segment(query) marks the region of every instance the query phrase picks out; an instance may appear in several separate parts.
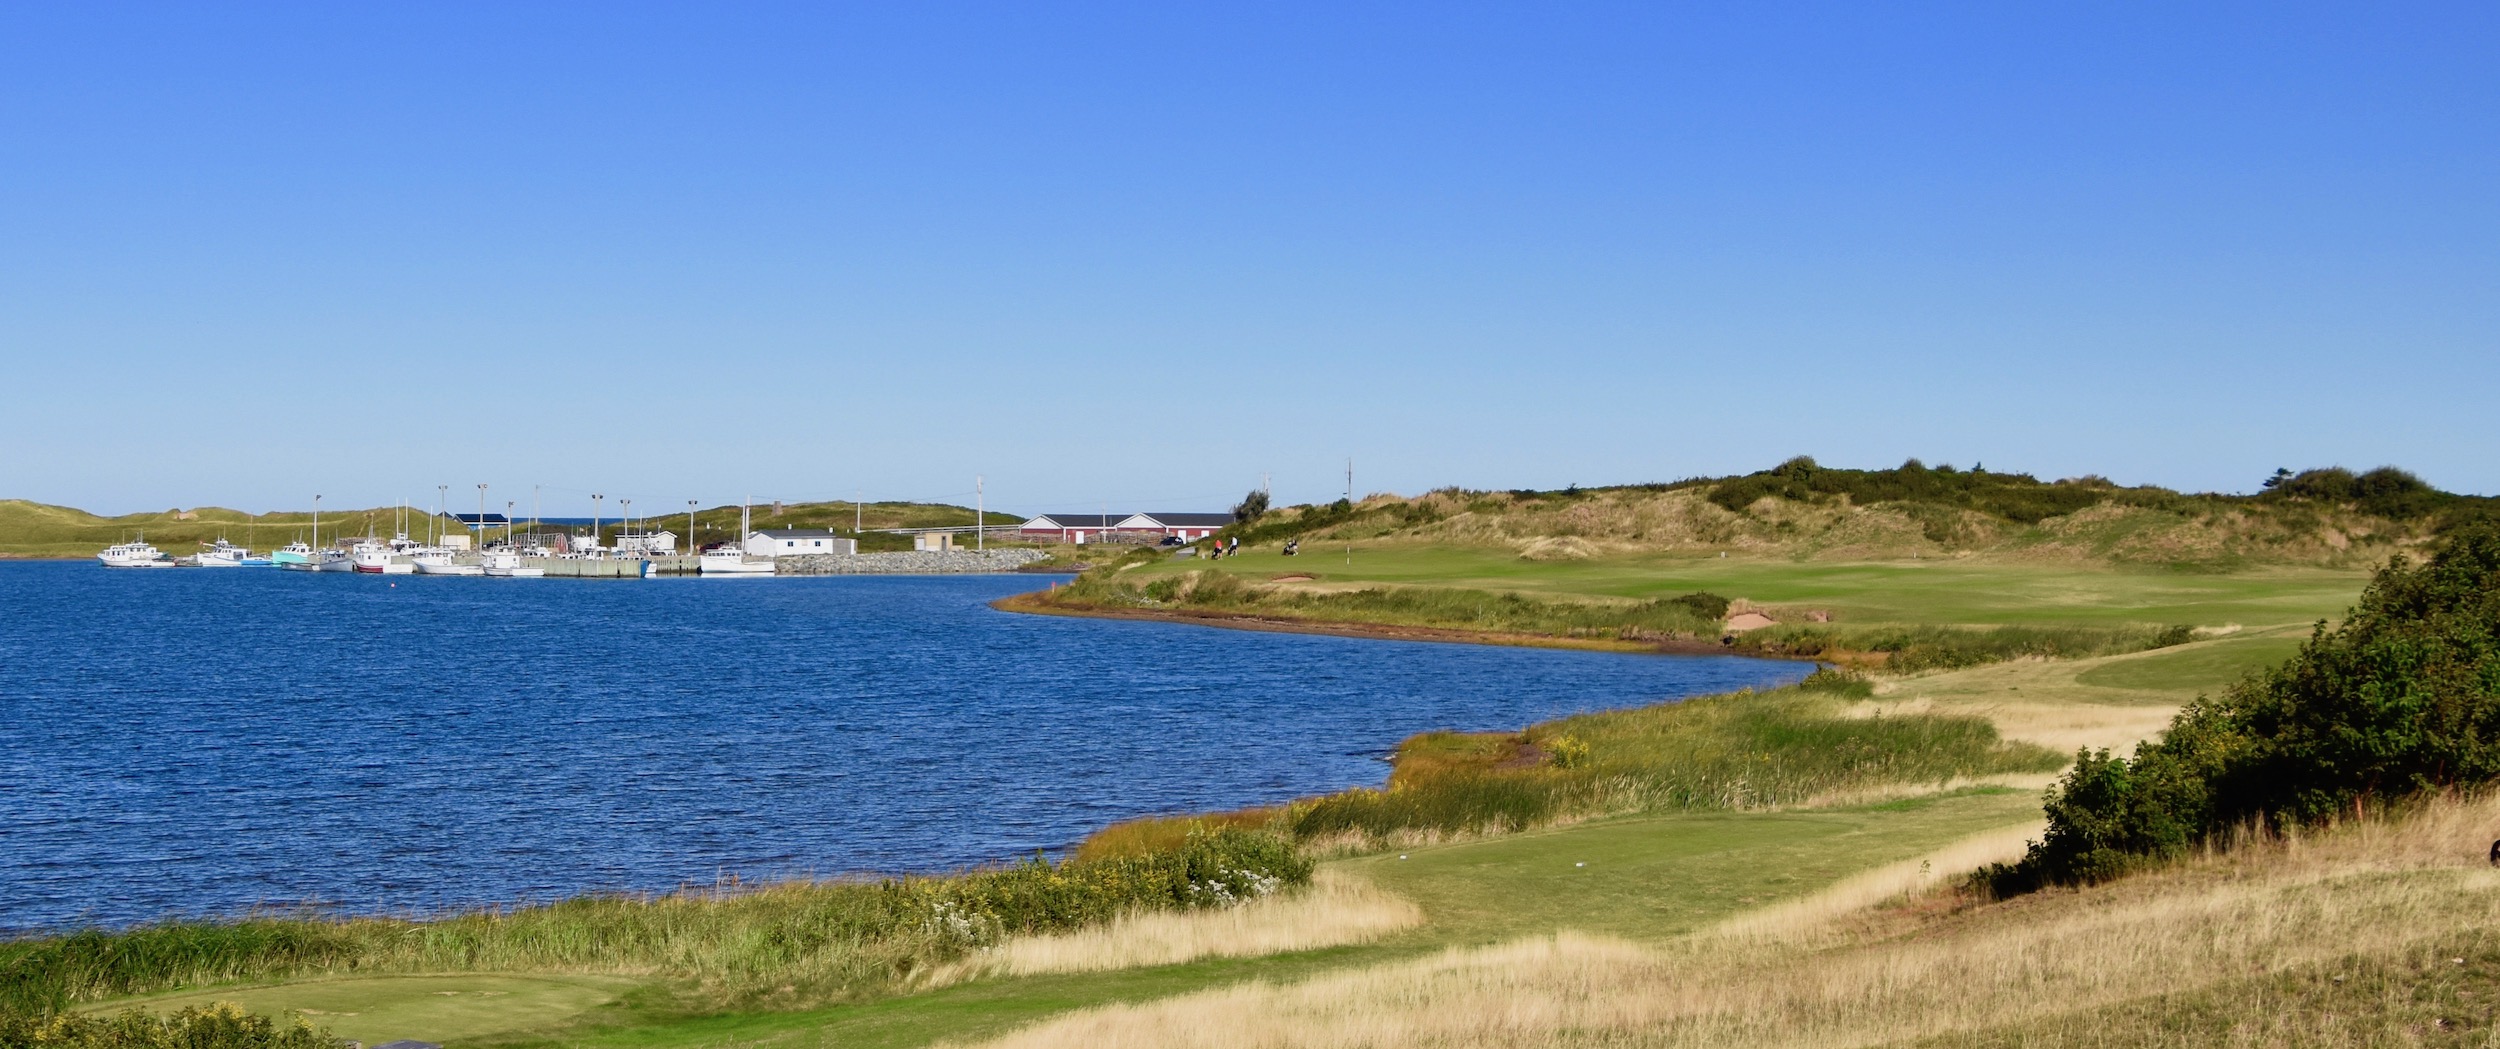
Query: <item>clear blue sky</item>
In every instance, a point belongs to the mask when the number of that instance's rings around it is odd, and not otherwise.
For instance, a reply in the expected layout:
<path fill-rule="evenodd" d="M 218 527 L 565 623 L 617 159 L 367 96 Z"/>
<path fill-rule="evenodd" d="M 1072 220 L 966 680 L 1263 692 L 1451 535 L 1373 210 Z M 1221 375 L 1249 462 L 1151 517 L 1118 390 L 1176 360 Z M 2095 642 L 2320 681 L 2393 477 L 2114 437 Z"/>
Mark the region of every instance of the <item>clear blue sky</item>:
<path fill-rule="evenodd" d="M 491 482 L 496 502 L 544 484 L 549 514 L 584 512 L 593 489 L 657 508 L 758 498 L 953 497 L 985 474 L 993 507 L 1218 509 L 1269 472 L 1283 501 L 1334 498 L 1350 455 L 1365 491 L 1633 482 L 1758 469 L 1792 453 L 1874 467 L 1905 459 L 2241 491 L 2278 466 L 2402 464 L 2455 491 L 2500 492 L 2500 8 L 2488 4 L 1803 6 L 1019 4 L 70 4 L 0 7 L 0 493 L 101 510 L 375 504 Z"/>

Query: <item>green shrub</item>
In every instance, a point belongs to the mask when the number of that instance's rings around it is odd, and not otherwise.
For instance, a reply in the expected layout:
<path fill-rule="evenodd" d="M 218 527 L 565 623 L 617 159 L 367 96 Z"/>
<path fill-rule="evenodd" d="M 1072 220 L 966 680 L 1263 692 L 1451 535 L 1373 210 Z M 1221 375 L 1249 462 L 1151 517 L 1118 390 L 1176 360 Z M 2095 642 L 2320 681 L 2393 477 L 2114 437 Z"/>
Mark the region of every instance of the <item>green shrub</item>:
<path fill-rule="evenodd" d="M 1736 641 L 1737 650 L 1772 655 L 1814 657 L 1841 652 L 1886 653 L 1885 669 L 1903 673 L 1957 669 L 2022 658 L 2072 659 L 2135 652 L 2185 643 L 2194 638 L 2193 629 L 2185 626 L 2150 627 L 2004 626 L 1980 629 L 1938 625 L 1841 628 L 1818 625 L 1789 625 L 1750 632 Z"/>
<path fill-rule="evenodd" d="M 1856 717 L 1832 693 L 1856 698 L 1865 681 L 1835 672 L 1815 687 L 1737 693 L 1571 717 L 1533 727 L 1517 737 L 1426 732 L 1403 743 L 1389 787 L 1341 792 L 1290 806 L 1284 825 L 1298 839 L 1352 837 L 1376 841 L 1404 832 L 1512 831 L 1570 816 L 1638 811 L 1754 808 L 1805 803 L 1828 795 L 1892 783 L 1934 783 L 1994 773 L 2048 771 L 2061 763 L 2058 754 L 2029 744 L 2004 742 L 1987 719 L 1923 714 Z M 1520 762 L 1522 742 L 1534 742 L 1546 757 L 1542 764 Z"/>
<path fill-rule="evenodd" d="M 232 1003 L 219 1003 L 208 1008 L 188 1008 L 164 1018 L 134 1009 L 109 1018 L 64 1012 L 44 1014 L 0 1011 L 0 1049 L 333 1049 L 333 1041 L 301 1020 L 283 1026 L 264 1016 L 245 1013 Z"/>
<path fill-rule="evenodd" d="M 2330 631 L 2322 624 L 2289 662 L 2244 679 L 2217 697 L 2201 697 L 2178 715 L 2163 738 L 2125 759 L 2085 752 L 2048 795 L 2049 829 L 2019 863 L 1991 868 L 1983 878 L 1999 894 L 2100 879 L 2218 838 L 2250 820 L 2281 826 L 2367 812 L 2427 791 L 2483 786 L 2500 779 L 2500 531 L 2483 524 L 2456 532 L 2427 563 L 2415 567 L 2398 557 L 2380 572 L 2346 622 Z"/>
<path fill-rule="evenodd" d="M 1823 665 L 1797 683 L 1796 687 L 1803 691 L 1824 693 L 1852 699 L 1868 699 L 1874 695 L 1874 683 L 1863 674 L 1839 666 Z"/>

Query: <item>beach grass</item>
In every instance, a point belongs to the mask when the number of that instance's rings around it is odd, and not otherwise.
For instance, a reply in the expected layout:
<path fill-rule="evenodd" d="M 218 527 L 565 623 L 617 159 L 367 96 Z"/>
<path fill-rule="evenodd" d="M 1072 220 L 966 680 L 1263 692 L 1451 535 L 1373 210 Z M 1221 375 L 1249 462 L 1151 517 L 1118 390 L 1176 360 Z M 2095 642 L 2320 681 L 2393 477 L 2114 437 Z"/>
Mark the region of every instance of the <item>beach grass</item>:
<path fill-rule="evenodd" d="M 257 918 L 239 921 L 173 921 L 118 931 L 93 930 L 0 942 L 0 1011 L 45 1012 L 129 995 L 274 978 L 354 974 L 545 973 L 633 976 L 667 983 L 684 1002 L 711 1008 L 786 1006 L 887 992 L 956 957 L 1013 936 L 1055 933 L 1100 924 L 1139 910 L 1225 907 L 1306 882 L 1311 865 L 1281 839 L 1244 830 L 1194 834 L 1153 853 L 1049 863 L 1041 860 L 952 876 L 855 881 L 794 881 L 753 888 L 650 896 L 585 896 L 541 906 L 466 912 L 422 922 L 380 918 Z"/>

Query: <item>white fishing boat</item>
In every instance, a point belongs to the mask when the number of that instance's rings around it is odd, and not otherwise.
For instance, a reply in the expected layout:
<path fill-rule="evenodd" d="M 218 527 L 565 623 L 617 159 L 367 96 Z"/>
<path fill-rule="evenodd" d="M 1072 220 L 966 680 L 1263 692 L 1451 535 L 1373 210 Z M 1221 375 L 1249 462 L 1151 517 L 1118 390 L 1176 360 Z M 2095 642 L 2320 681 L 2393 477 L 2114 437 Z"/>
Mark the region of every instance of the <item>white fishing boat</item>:
<path fill-rule="evenodd" d="M 360 574 L 384 574 L 389 563 L 389 548 L 376 540 L 367 539 L 356 542 L 349 550 L 349 559 L 352 572 Z"/>
<path fill-rule="evenodd" d="M 270 558 L 253 558 L 248 548 L 233 545 L 227 539 L 219 538 L 211 547 L 196 554 L 191 560 L 194 565 L 200 567 L 269 567 L 276 562 Z"/>
<path fill-rule="evenodd" d="M 141 568 L 174 567 L 176 562 L 142 539 L 109 547 L 97 555 L 103 566 L 117 568 Z"/>
<path fill-rule="evenodd" d="M 483 566 L 478 564 L 462 564 L 457 562 L 453 551 L 439 547 L 423 547 L 411 555 L 417 573 L 425 575 L 470 576 L 470 577 L 485 575 Z"/>
<path fill-rule="evenodd" d="M 316 555 L 316 569 L 325 572 L 354 572 L 354 563 L 352 557 L 352 547 L 343 545 L 320 549 Z"/>
<path fill-rule="evenodd" d="M 488 550 L 483 554 L 481 566 L 484 576 L 501 578 L 536 578 L 545 576 L 545 569 L 540 567 L 524 567 L 519 553 L 507 549 Z"/>
<path fill-rule="evenodd" d="M 775 573 L 775 562 L 769 557 L 757 560 L 749 560 L 743 547 L 744 538 L 752 534 L 750 508 L 742 501 L 740 539 L 737 543 L 723 543 L 701 553 L 698 558 L 698 570 L 700 575 L 770 575 Z"/>
<path fill-rule="evenodd" d="M 742 550 L 732 547 L 703 552 L 698 559 L 699 573 L 703 575 L 770 575 L 775 573 L 775 563 L 770 559 L 749 560 Z"/>
<path fill-rule="evenodd" d="M 385 544 L 384 574 L 415 574 L 417 570 L 413 555 L 427 547 L 410 538 L 405 532 L 401 532 Z"/>

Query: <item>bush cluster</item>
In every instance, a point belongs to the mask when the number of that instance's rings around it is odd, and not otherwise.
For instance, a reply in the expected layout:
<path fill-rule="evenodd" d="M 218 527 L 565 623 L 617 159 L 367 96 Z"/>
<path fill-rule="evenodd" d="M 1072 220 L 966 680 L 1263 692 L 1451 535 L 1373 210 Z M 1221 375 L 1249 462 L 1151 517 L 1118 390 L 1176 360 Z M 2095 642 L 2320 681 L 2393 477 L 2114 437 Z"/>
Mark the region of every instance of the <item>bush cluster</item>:
<path fill-rule="evenodd" d="M 2439 491 L 2409 472 L 2388 465 L 2358 474 L 2340 467 L 2307 470 L 2268 484 L 2266 495 L 2281 498 L 2301 498 L 2327 502 L 2352 504 L 2367 513 L 2398 520 L 2411 520 L 2427 517 L 2450 508 L 2459 498 Z"/>
<path fill-rule="evenodd" d="M 1738 809 L 1803 803 L 1827 795 L 1891 783 L 1933 783 L 1994 773 L 2047 771 L 2059 765 L 2059 755 L 2040 747 L 2003 741 L 1985 718 L 1920 714 L 1859 717 L 1839 705 L 1871 694 L 1871 683 L 1845 671 L 1826 669 L 1787 689 L 1729 694 L 1560 719 L 1513 736 L 1425 733 L 1404 743 L 1387 788 L 1345 791 L 1288 806 L 1275 817 L 1297 838 L 1387 839 L 1406 832 L 1514 831 L 1574 815 L 1657 810 Z M 1542 751 L 1543 761 L 1522 761 L 1528 743 Z"/>
<path fill-rule="evenodd" d="M 335 1042 L 302 1021 L 281 1025 L 264 1016 L 246 1013 L 232 1003 L 219 1003 L 206 1009 L 190 1008 L 162 1017 L 136 1010 L 109 1017 L 64 1013 L 45 1015 L 0 1011 L 0 1049 L 333 1049 Z"/>
<path fill-rule="evenodd" d="M 1843 652 L 1884 653 L 1886 669 L 1902 673 L 1966 668 L 2021 658 L 2073 659 L 2127 653 L 2182 644 L 2194 638 L 2193 628 L 2181 625 L 2155 627 L 2007 626 L 1979 629 L 1938 625 L 1892 626 L 1852 629 L 1800 625 L 1774 628 L 1749 633 L 1738 640 L 1737 649 L 1765 654 L 1812 657 Z"/>
<path fill-rule="evenodd" d="M 1241 902 L 1309 881 L 1313 867 L 1289 842 L 1273 834 L 1226 828 L 1192 830 L 1176 846 L 1144 854 L 1052 863 L 1039 858 L 1008 868 L 958 877 L 891 881 L 883 884 L 896 906 L 890 911 L 895 924 L 933 921 L 965 945 L 989 943 L 1004 935 L 1063 931 L 1109 919 L 1125 911 L 1204 908 Z"/>
<path fill-rule="evenodd" d="M 1980 469 L 1960 471 L 1948 465 L 1929 468 L 1914 458 L 1889 471 L 1821 468 L 1812 458 L 1800 456 L 1764 471 L 1719 481 L 1706 498 L 1725 509 L 1740 512 L 1767 495 L 1800 502 L 1843 495 L 1856 504 L 1895 503 L 1925 504 L 1971 510 L 2027 524 L 2094 506 L 2113 497 L 2114 490 L 2102 485 L 2044 483 L 2029 474 L 1990 473 Z"/>
<path fill-rule="evenodd" d="M 2380 572 L 2346 622 L 2330 631 L 2322 624 L 2291 660 L 2187 706 L 2159 742 L 2143 745 L 2131 759 L 2085 751 L 2047 796 L 2049 827 L 2020 863 L 1992 867 L 1982 877 L 1999 894 L 2100 880 L 2220 837 L 2252 821 L 2279 827 L 2366 813 L 2426 791 L 2485 785 L 2500 779 L 2500 530 L 2480 524 L 2453 534 L 2427 563 L 2416 566 L 2397 558 Z"/>

